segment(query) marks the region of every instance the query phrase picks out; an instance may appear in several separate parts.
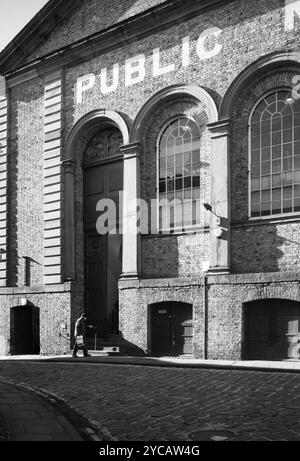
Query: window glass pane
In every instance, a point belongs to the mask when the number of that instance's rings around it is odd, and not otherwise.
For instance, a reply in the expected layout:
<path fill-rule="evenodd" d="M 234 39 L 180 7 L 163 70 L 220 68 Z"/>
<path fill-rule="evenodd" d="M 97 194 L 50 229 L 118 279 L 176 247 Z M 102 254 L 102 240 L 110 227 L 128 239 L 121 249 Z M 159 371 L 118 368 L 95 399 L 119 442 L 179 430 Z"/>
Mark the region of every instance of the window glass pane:
<path fill-rule="evenodd" d="M 159 185 L 159 192 L 162 193 L 166 191 L 166 183 L 164 182 L 160 182 Z"/>
<path fill-rule="evenodd" d="M 264 134 L 266 133 L 262 133 L 261 146 L 262 148 L 267 147 L 269 147 L 271 144 L 271 138 L 270 133 Z M 260 143 L 259 145 L 259 142 L 257 147 L 259 147 Z"/>
<path fill-rule="evenodd" d="M 282 140 L 282 132 L 280 131 L 278 132 L 273 132 L 272 135 L 272 146 L 281 144 Z"/>
<path fill-rule="evenodd" d="M 283 171 L 287 171 L 292 170 L 293 165 L 293 161 L 292 157 L 285 157 L 283 160 Z"/>
<path fill-rule="evenodd" d="M 272 165 L 272 172 L 275 173 L 281 172 L 281 160 L 273 160 Z"/>
<path fill-rule="evenodd" d="M 262 113 L 256 110 L 253 114 L 252 119 L 253 123 L 261 122 L 260 121 Z"/>
<path fill-rule="evenodd" d="M 170 192 L 174 191 L 174 182 L 173 180 L 169 180 L 167 184 L 167 191 Z"/>
<path fill-rule="evenodd" d="M 282 173 L 282 182 L 283 186 L 286 185 L 291 185 L 293 182 L 293 172 L 284 172 L 286 173 Z"/>
<path fill-rule="evenodd" d="M 283 127 L 284 131 L 286 129 L 292 128 L 293 117 L 292 114 L 287 115 L 283 116 Z"/>
<path fill-rule="evenodd" d="M 260 176 L 260 164 L 256 164 L 258 165 L 253 165 L 251 171 L 252 177 L 255 178 Z"/>
<path fill-rule="evenodd" d="M 299 212 L 300 210 L 300 198 L 295 198 L 294 203 L 294 210 L 295 212 Z"/>
<path fill-rule="evenodd" d="M 289 95 L 289 91 L 283 90 L 282 91 L 278 91 L 277 94 L 277 101 L 283 101 L 285 105 L 285 101 Z"/>
<path fill-rule="evenodd" d="M 261 122 L 269 120 L 271 124 L 271 119 L 272 115 L 268 110 L 267 108 L 262 114 L 261 117 Z"/>
<path fill-rule="evenodd" d="M 262 175 L 270 173 L 270 171 L 271 163 L 269 162 L 262 162 L 261 167 L 261 173 Z"/>
<path fill-rule="evenodd" d="M 281 131 L 282 127 L 282 119 L 281 115 L 279 116 L 277 115 L 272 118 L 272 132 Z"/>
<path fill-rule="evenodd" d="M 283 212 L 291 212 L 293 211 L 292 206 L 292 200 L 284 200 L 283 203 Z"/>
<path fill-rule="evenodd" d="M 294 196 L 298 198 L 300 198 L 300 185 L 295 185 L 294 188 Z"/>
<path fill-rule="evenodd" d="M 276 188 L 278 189 L 273 189 L 272 192 L 272 200 L 275 201 L 281 201 L 281 188 Z"/>
<path fill-rule="evenodd" d="M 294 168 L 298 170 L 300 169 L 300 157 L 298 156 L 294 158 Z"/>
<path fill-rule="evenodd" d="M 300 171 L 294 171 L 294 183 L 295 183 L 299 184 L 300 182 Z"/>
<path fill-rule="evenodd" d="M 271 94 L 264 98 L 264 99 L 267 103 L 269 105 L 276 101 L 277 100 L 276 93 L 273 93 Z"/>
<path fill-rule="evenodd" d="M 260 125 L 258 122 L 255 132 L 257 132 L 258 136 L 260 134 L 260 130 L 264 133 L 270 133 L 271 131 L 271 127 L 272 127 L 271 123 L 271 119 L 263 121 Z M 252 129 L 254 132 L 253 128 Z"/>
<path fill-rule="evenodd" d="M 294 155 L 300 155 L 300 142 L 298 141 L 297 140 L 294 144 Z"/>
<path fill-rule="evenodd" d="M 292 142 L 293 140 L 293 131 L 292 129 L 288 129 L 283 131 L 283 142 L 285 143 Z"/>
<path fill-rule="evenodd" d="M 253 192 L 251 195 L 251 199 L 253 204 L 258 203 L 260 203 L 261 199 L 260 201 L 260 192 Z"/>
<path fill-rule="evenodd" d="M 283 147 L 283 156 L 292 156 L 293 154 L 293 144 L 291 143 L 287 144 L 286 143 Z"/>
<path fill-rule="evenodd" d="M 184 179 L 184 186 L 185 190 L 187 188 L 191 188 L 191 177 L 187 177 L 185 178 Z"/>
<path fill-rule="evenodd" d="M 200 188 L 194 188 L 192 194 L 192 196 L 193 200 L 199 200 L 200 198 Z"/>
<path fill-rule="evenodd" d="M 295 141 L 300 141 L 300 127 L 295 127 L 294 132 L 294 137 Z"/>
<path fill-rule="evenodd" d="M 260 204 L 253 204 L 251 208 L 251 214 L 253 217 L 257 217 L 260 216 Z"/>
<path fill-rule="evenodd" d="M 300 126 L 300 113 L 295 113 L 294 120 L 294 125 L 296 126 Z"/>
<path fill-rule="evenodd" d="M 272 176 L 272 188 L 281 186 L 281 176 L 280 174 L 276 174 Z"/>
<path fill-rule="evenodd" d="M 275 214 L 280 214 L 281 212 L 281 201 L 273 201 L 272 204 L 272 213 Z"/>
<path fill-rule="evenodd" d="M 271 210 L 271 206 L 270 202 L 266 203 L 262 203 L 261 206 L 261 216 L 266 216 L 270 214 Z"/>
<path fill-rule="evenodd" d="M 284 200 L 288 199 L 292 199 L 292 188 L 291 186 L 289 187 L 284 187 L 283 190 L 283 198 Z"/>
<path fill-rule="evenodd" d="M 190 201 L 183 203 L 183 225 L 184 227 L 189 226 L 191 226 L 193 222 L 192 217 L 192 202 Z"/>
<path fill-rule="evenodd" d="M 295 101 L 293 105 L 293 108 L 295 113 L 300 113 L 300 99 L 298 99 L 296 100 Z"/>
<path fill-rule="evenodd" d="M 258 136 L 253 136 L 255 137 L 251 137 L 251 148 L 254 149 L 258 149 L 260 146 L 260 137 Z M 266 145 L 270 145 L 270 141 L 269 143 Z M 268 136 L 269 138 L 271 137 L 269 136 Z"/>
<path fill-rule="evenodd" d="M 270 148 L 264 148 L 263 150 L 262 148 L 261 161 L 266 161 L 270 160 L 270 155 L 271 151 Z"/>
<path fill-rule="evenodd" d="M 257 150 L 252 150 L 251 161 L 251 163 L 258 163 L 260 160 L 260 151 L 259 149 Z"/>
<path fill-rule="evenodd" d="M 260 179 L 252 179 L 251 184 L 252 186 L 252 190 L 259 190 L 260 188 Z"/>
<path fill-rule="evenodd" d="M 183 182 L 182 178 L 177 178 L 175 181 L 175 187 L 176 191 L 184 189 L 183 188 Z"/>
<path fill-rule="evenodd" d="M 263 176 L 261 179 L 261 186 L 262 190 L 269 189 L 270 187 L 270 176 Z M 259 181 L 258 179 L 258 183 L 259 185 Z"/>
<path fill-rule="evenodd" d="M 193 187 L 199 187 L 200 185 L 200 176 L 193 176 L 193 180 L 192 183 Z"/>
<path fill-rule="evenodd" d="M 192 190 L 190 189 L 185 189 L 184 192 L 184 199 L 191 199 L 192 194 Z"/>
<path fill-rule="evenodd" d="M 272 147 L 272 158 L 275 159 L 281 158 L 281 153 L 282 149 L 281 146 L 274 146 L 276 147 Z"/>
<path fill-rule="evenodd" d="M 286 102 L 282 100 L 280 102 L 280 99 L 277 103 L 277 111 L 280 113 L 284 110 L 286 106 Z"/>
<path fill-rule="evenodd" d="M 261 201 L 264 202 L 270 202 L 270 190 L 264 190 L 266 191 L 262 191 L 261 196 Z"/>

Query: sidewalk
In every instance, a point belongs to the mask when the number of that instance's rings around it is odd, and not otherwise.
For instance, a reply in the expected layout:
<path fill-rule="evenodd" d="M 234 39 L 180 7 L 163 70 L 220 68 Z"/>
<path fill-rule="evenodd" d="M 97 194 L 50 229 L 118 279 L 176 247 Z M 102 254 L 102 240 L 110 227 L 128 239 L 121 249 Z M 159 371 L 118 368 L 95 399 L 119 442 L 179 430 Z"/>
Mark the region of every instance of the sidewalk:
<path fill-rule="evenodd" d="M 70 409 L 65 408 L 56 401 L 24 385 L 18 385 L 8 380 L 0 379 L 0 441 L 81 441 L 90 440 L 88 433 L 84 434 L 83 429 L 83 423 L 71 413 Z"/>
<path fill-rule="evenodd" d="M 227 369 L 234 369 L 266 371 L 296 372 L 300 372 L 300 360 L 270 361 L 256 361 L 207 360 L 179 357 L 147 357 L 119 356 L 112 356 L 104 357 L 98 356 L 93 351 L 89 351 L 91 357 L 85 358 L 79 355 L 75 360 L 72 355 L 52 356 L 38 356 L 34 355 L 30 356 L 0 356 L 0 362 L 8 360 L 22 361 L 26 360 L 33 361 L 64 362 L 78 362 L 101 363 L 112 364 L 146 366 L 169 367 L 177 367 Z"/>

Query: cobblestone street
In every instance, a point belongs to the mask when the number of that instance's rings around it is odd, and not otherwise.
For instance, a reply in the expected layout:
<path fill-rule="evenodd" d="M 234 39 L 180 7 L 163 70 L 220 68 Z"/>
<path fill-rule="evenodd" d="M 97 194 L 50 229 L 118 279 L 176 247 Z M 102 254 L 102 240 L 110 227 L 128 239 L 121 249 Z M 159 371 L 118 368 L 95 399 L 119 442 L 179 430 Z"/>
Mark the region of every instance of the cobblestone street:
<path fill-rule="evenodd" d="M 2 361 L 0 365 L 0 378 L 10 379 L 51 392 L 65 399 L 68 404 L 76 408 L 88 418 L 104 428 L 101 435 L 103 440 L 136 441 L 192 441 L 211 440 L 214 436 L 226 440 L 259 441 L 300 440 L 300 373 L 295 373 L 185 368 L 151 367 L 131 365 L 119 365 L 85 362 L 24 362 Z"/>

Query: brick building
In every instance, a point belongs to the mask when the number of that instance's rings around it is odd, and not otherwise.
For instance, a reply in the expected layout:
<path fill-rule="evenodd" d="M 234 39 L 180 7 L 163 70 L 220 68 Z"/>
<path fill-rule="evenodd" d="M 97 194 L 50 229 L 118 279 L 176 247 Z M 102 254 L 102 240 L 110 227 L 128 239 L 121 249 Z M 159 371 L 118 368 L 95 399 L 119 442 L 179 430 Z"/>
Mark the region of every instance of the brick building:
<path fill-rule="evenodd" d="M 88 311 L 91 341 L 97 332 L 98 345 L 105 340 L 119 342 L 124 353 L 163 355 L 192 355 L 197 358 L 220 359 L 299 359 L 300 323 L 300 103 L 298 89 L 300 78 L 300 1 L 291 0 L 131 0 L 51 0 L 0 54 L 0 72 L 6 80 L 0 106 L 0 354 L 29 353 L 56 354 L 69 352 L 75 318 L 84 309 Z M 101 221 L 111 230 L 105 236 L 100 231 Z M 136 199 L 143 199 L 141 206 L 135 207 Z"/>

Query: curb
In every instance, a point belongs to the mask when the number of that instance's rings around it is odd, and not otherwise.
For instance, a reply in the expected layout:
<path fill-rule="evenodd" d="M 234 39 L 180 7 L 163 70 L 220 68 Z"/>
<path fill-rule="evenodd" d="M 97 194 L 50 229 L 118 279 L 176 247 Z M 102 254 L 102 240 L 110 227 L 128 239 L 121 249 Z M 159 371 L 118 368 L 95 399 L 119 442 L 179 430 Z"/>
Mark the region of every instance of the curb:
<path fill-rule="evenodd" d="M 86 359 L 78 357 L 75 363 L 96 364 L 114 365 L 133 366 L 160 367 L 165 368 L 186 368 L 209 369 L 225 370 L 252 371 L 268 373 L 300 373 L 300 369 L 290 368 L 272 367 L 251 365 L 247 366 L 231 364 L 198 363 L 190 363 L 187 361 L 183 363 L 163 361 L 155 361 L 147 362 L 147 359 L 139 361 L 130 361 L 130 357 L 128 357 L 128 361 L 123 361 L 119 358 L 99 358 L 93 357 Z M 57 363 L 72 363 L 73 361 L 71 357 L 67 357 L 65 358 L 49 358 L 46 362 Z M 125 355 L 124 358 L 126 360 Z"/>
<path fill-rule="evenodd" d="M 117 439 L 111 435 L 107 429 L 97 422 L 93 421 L 88 418 L 78 409 L 67 402 L 67 400 L 53 393 L 42 388 L 38 388 L 21 382 L 17 382 L 13 380 L 4 378 L 5 377 L 0 376 L 0 382 L 14 386 L 22 390 L 28 391 L 40 397 L 48 402 L 71 423 L 85 441 L 101 442 L 102 441 L 117 441 Z M 0 426 L 0 441 L 9 441 L 9 434 L 5 433 Z"/>

